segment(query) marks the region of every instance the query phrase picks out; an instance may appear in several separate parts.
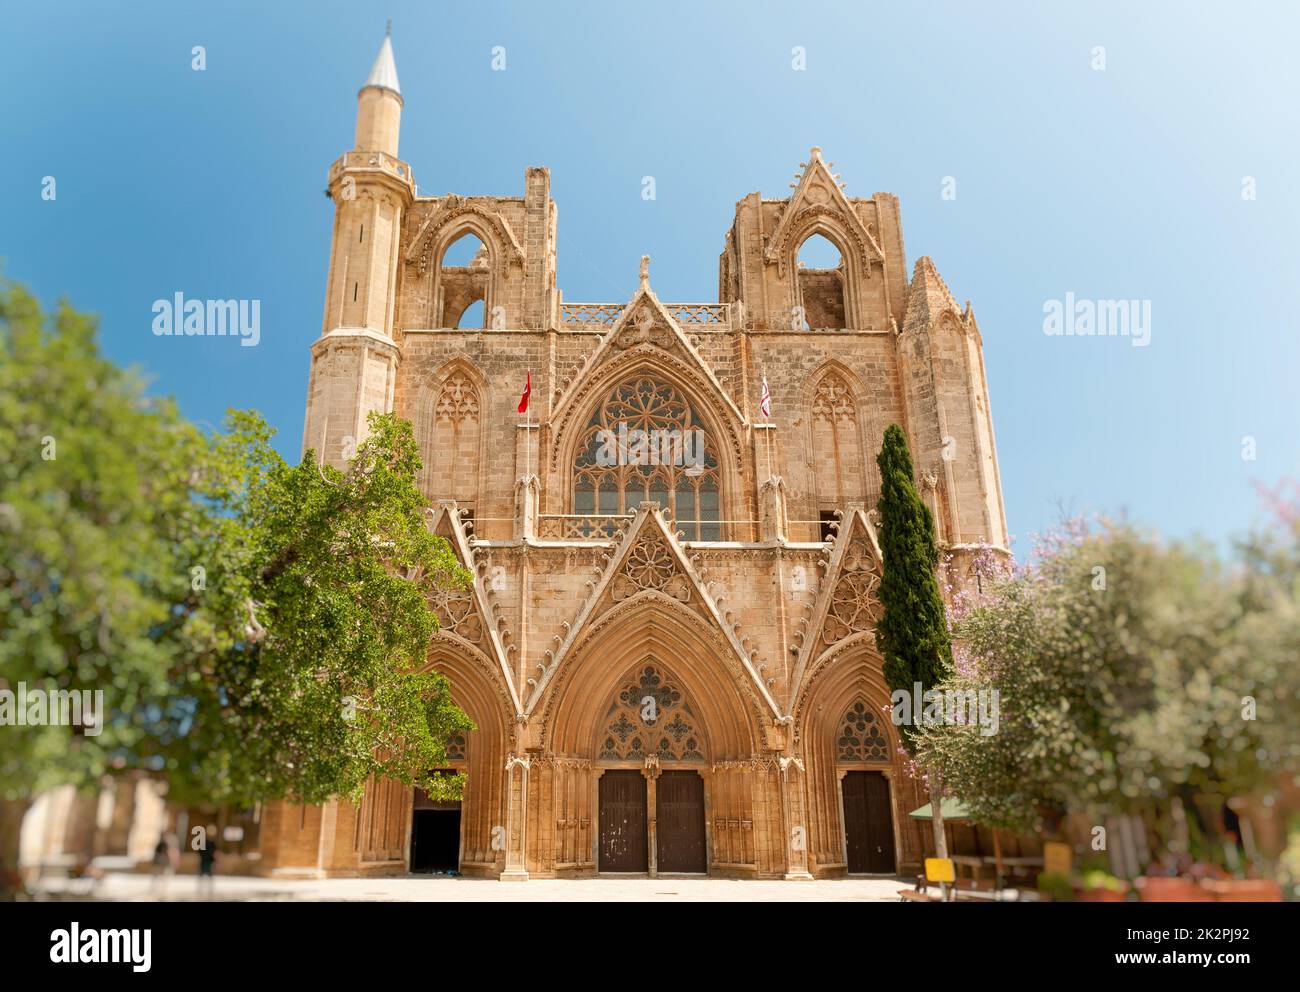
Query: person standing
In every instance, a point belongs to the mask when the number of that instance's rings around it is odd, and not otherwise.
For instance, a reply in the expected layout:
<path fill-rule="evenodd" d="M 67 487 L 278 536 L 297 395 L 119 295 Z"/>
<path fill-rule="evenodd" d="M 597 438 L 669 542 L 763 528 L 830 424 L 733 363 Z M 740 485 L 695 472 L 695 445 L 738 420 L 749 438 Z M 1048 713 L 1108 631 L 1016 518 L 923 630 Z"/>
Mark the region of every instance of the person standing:
<path fill-rule="evenodd" d="M 151 885 L 151 894 L 156 898 L 165 898 L 168 878 L 176 872 L 179 859 L 179 853 L 172 835 L 163 831 L 155 848 L 152 861 L 153 879 Z"/>
<path fill-rule="evenodd" d="M 215 880 L 214 876 L 216 862 L 220 853 L 219 845 L 216 839 L 217 829 L 215 825 L 209 825 L 206 829 L 203 843 L 199 851 L 199 893 L 201 897 L 210 898 L 214 894 Z"/>

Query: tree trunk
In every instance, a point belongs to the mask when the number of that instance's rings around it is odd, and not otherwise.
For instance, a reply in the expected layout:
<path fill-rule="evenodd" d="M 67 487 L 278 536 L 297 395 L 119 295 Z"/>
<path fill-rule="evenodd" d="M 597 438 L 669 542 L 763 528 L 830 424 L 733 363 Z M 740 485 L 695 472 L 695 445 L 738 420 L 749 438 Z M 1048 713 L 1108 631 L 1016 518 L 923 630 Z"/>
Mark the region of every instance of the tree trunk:
<path fill-rule="evenodd" d="M 938 773 L 931 770 L 929 775 L 930 787 L 930 797 L 936 857 L 941 858 L 948 858 L 948 853 L 944 825 L 941 809 L 941 785 Z"/>
<path fill-rule="evenodd" d="M 948 853 L 944 825 L 941 810 L 941 786 L 939 774 L 932 769 L 929 773 L 930 795 L 936 858 L 948 858 Z M 940 890 L 942 898 L 946 901 L 948 897 L 948 883 L 940 883 Z"/>
<path fill-rule="evenodd" d="M 18 871 L 21 831 L 24 818 L 33 803 L 30 799 L 12 800 L 0 800 L 0 901 L 12 900 L 23 888 Z"/>

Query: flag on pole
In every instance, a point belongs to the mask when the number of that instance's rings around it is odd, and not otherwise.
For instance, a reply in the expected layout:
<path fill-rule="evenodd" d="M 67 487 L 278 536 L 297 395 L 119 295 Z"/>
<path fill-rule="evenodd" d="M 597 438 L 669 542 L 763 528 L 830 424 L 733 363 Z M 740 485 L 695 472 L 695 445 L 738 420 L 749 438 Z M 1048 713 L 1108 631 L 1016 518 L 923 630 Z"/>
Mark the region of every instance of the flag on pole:
<path fill-rule="evenodd" d="M 764 418 L 770 418 L 771 412 L 770 394 L 767 379 L 763 374 L 761 388 L 760 411 Z"/>
<path fill-rule="evenodd" d="M 531 370 L 528 370 L 526 383 L 517 408 L 519 414 L 524 414 L 528 409 L 531 392 Z"/>

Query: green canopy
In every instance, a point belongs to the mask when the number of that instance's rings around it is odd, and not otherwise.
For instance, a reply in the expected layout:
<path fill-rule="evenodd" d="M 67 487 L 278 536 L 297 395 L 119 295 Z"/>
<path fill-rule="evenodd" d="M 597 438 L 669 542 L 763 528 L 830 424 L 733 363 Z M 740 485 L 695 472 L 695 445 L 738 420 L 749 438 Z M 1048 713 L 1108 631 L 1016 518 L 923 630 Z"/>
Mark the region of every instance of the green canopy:
<path fill-rule="evenodd" d="M 954 797 L 941 798 L 940 810 L 942 818 L 946 821 L 972 820 L 972 816 L 962 802 Z M 933 818 L 931 804 L 927 804 L 909 813 L 910 817 L 923 820 L 929 820 Z"/>

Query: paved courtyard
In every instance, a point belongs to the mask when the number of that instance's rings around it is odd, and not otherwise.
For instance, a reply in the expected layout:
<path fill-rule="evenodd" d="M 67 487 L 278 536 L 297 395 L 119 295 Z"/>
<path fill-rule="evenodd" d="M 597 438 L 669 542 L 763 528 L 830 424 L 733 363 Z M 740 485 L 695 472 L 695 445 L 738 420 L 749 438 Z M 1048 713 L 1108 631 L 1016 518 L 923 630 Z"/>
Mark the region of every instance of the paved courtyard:
<path fill-rule="evenodd" d="M 524 883 L 432 876 L 407 876 L 391 878 L 296 880 L 233 876 L 216 878 L 214 899 L 234 901 L 373 901 L 377 902 L 460 901 L 466 902 L 715 901 L 755 902 L 764 901 L 898 901 L 897 891 L 907 884 L 891 878 L 827 880 L 797 882 L 775 881 L 748 881 L 694 877 L 625 878 L 607 877 L 577 880 L 535 880 Z M 159 898 L 148 875 L 109 873 L 91 891 L 85 882 L 58 879 L 42 880 L 37 889 L 55 898 L 133 901 L 151 901 Z M 161 898 L 170 901 L 191 901 L 199 898 L 196 877 L 180 876 L 169 879 Z"/>

